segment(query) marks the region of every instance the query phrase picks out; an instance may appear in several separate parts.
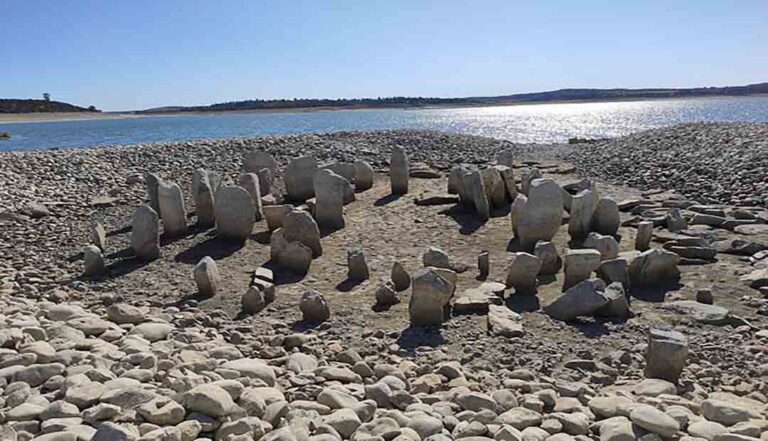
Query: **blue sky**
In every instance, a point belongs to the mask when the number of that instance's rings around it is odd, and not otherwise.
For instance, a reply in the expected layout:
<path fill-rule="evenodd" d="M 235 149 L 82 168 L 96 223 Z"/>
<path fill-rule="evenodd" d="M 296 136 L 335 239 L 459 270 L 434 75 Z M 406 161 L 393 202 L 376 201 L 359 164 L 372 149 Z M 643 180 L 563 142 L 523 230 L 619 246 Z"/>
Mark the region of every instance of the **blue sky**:
<path fill-rule="evenodd" d="M 677 87 L 744 84 L 768 81 L 768 2 L 764 0 L 631 1 L 613 0 L 546 1 L 362 0 L 336 1 L 198 0 L 0 0 L 0 97 L 27 98 L 50 92 L 54 99 L 111 110 L 139 109 L 167 105 L 194 105 L 253 98 L 417 96 L 476 96 L 538 91 L 570 87 Z"/>

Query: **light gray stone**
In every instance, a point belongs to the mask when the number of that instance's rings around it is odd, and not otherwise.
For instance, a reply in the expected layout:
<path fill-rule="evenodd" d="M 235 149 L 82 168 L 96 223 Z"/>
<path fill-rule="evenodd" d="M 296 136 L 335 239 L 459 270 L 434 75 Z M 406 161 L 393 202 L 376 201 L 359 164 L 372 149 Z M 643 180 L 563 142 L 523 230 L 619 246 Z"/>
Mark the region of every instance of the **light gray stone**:
<path fill-rule="evenodd" d="M 263 212 L 261 196 L 260 181 L 258 175 L 255 173 L 246 173 L 241 175 L 240 175 L 238 180 L 239 186 L 246 190 L 250 196 L 254 207 L 254 221 L 260 221 L 263 216 Z"/>
<path fill-rule="evenodd" d="M 95 245 L 89 245 L 85 247 L 83 254 L 84 270 L 84 275 L 89 276 L 99 276 L 106 273 L 106 268 L 103 256 L 101 250 Z"/>
<path fill-rule="evenodd" d="M 415 273 L 412 279 L 412 294 L 409 306 L 410 321 L 413 326 L 426 326 L 439 325 L 443 323 L 445 315 L 445 309 L 452 297 L 455 289 L 455 282 L 448 280 L 449 276 L 444 277 L 445 273 L 441 274 L 436 268 L 431 267 L 427 267 Z M 453 272 L 449 270 L 442 270 L 451 274 Z"/>
<path fill-rule="evenodd" d="M 665 380 L 676 383 L 680 377 L 689 353 L 688 342 L 685 336 L 679 332 L 670 330 L 654 329 L 650 329 L 648 336 L 648 345 L 645 357 L 646 363 L 645 376 L 648 378 L 656 378 Z"/>
<path fill-rule="evenodd" d="M 254 205 L 250 195 L 244 188 L 237 186 L 226 186 L 218 189 L 215 198 L 215 214 L 217 226 L 217 235 L 224 238 L 239 241 L 245 241 L 252 233 L 255 214 Z"/>
<path fill-rule="evenodd" d="M 637 224 L 637 229 L 635 243 L 635 249 L 642 252 L 649 249 L 653 233 L 653 222 L 647 221 L 642 221 Z"/>
<path fill-rule="evenodd" d="M 180 187 L 175 183 L 162 181 L 158 185 L 158 197 L 160 208 L 160 215 L 163 225 L 164 234 L 172 237 L 182 235 L 187 232 L 186 214 L 182 192 Z"/>
<path fill-rule="evenodd" d="M 621 222 L 619 210 L 617 202 L 613 198 L 604 197 L 599 199 L 596 209 L 593 216 L 592 225 L 592 230 L 604 235 L 615 236 L 617 233 Z"/>
<path fill-rule="evenodd" d="M 156 213 L 160 214 L 160 209 L 158 192 L 158 188 L 159 184 L 163 180 L 157 174 L 153 173 L 147 173 L 145 177 L 145 184 L 146 184 L 149 202 L 149 207 L 153 209 Z"/>
<path fill-rule="evenodd" d="M 317 172 L 314 177 L 314 191 L 316 198 L 316 204 L 314 210 L 314 215 L 320 228 L 330 230 L 336 230 L 344 228 L 345 222 L 343 212 L 345 190 L 350 186 L 347 180 L 327 169 L 322 169 Z"/>
<path fill-rule="evenodd" d="M 583 243 L 584 247 L 598 250 L 601 255 L 601 260 L 610 260 L 618 258 L 619 248 L 618 241 L 612 236 L 604 235 L 594 232 L 590 232 L 587 236 Z"/>
<path fill-rule="evenodd" d="M 542 261 L 537 256 L 522 252 L 517 252 L 511 254 L 510 263 L 507 271 L 506 284 L 507 287 L 514 287 L 517 291 L 524 292 L 528 292 L 535 291 L 536 287 L 536 279 L 542 267 Z"/>
<path fill-rule="evenodd" d="M 274 174 L 277 168 L 277 163 L 273 156 L 269 153 L 264 151 L 255 150 L 246 154 L 244 160 L 244 167 L 247 173 L 255 173 L 262 169 L 267 169 Z"/>
<path fill-rule="evenodd" d="M 630 262 L 629 275 L 631 283 L 638 286 L 659 284 L 677 279 L 679 276 L 678 264 L 681 258 L 676 254 L 665 250 L 658 249 L 654 249 L 643 252 Z"/>
<path fill-rule="evenodd" d="M 519 214 L 514 217 L 523 250 L 533 250 L 537 241 L 551 241 L 561 225 L 563 206 L 561 190 L 558 184 L 548 179 L 537 179 L 532 182 L 528 197 Z"/>
<path fill-rule="evenodd" d="M 286 168 L 284 174 L 284 179 L 287 195 L 289 199 L 301 202 L 314 196 L 314 176 L 318 168 L 317 162 L 314 157 L 305 156 L 293 160 Z"/>
<path fill-rule="evenodd" d="M 208 180 L 202 180 L 196 187 L 195 195 L 195 205 L 197 221 L 197 224 L 201 227 L 209 228 L 215 226 L 214 196 Z"/>
<path fill-rule="evenodd" d="M 591 277 L 592 272 L 596 270 L 599 266 L 601 261 L 601 255 L 599 251 L 592 249 L 581 249 L 579 250 L 567 250 L 565 257 L 564 268 L 565 276 L 563 289 L 565 290 Z"/>
<path fill-rule="evenodd" d="M 262 207 L 264 216 L 266 218 L 268 229 L 272 231 L 282 227 L 284 220 L 287 215 L 295 210 L 293 206 L 289 204 L 282 204 L 280 205 L 265 205 Z"/>
<path fill-rule="evenodd" d="M 300 242 L 312 251 L 312 257 L 318 257 L 322 255 L 322 246 L 320 240 L 320 233 L 318 225 L 309 213 L 297 210 L 291 212 L 286 215 L 283 221 L 282 226 L 283 237 L 289 242 Z"/>
<path fill-rule="evenodd" d="M 573 240 L 582 240 L 586 238 L 590 231 L 595 211 L 596 211 L 599 199 L 599 196 L 596 190 L 583 190 L 573 196 L 571 200 L 570 215 L 568 229 L 569 234 Z"/>
<path fill-rule="evenodd" d="M 358 192 L 367 190 L 372 188 L 373 184 L 374 174 L 373 169 L 369 163 L 364 161 L 357 161 L 354 163 L 355 173 L 355 188 Z"/>
<path fill-rule="evenodd" d="M 392 149 L 392 152 L 390 158 L 390 170 L 391 192 L 395 195 L 403 195 L 408 193 L 409 185 L 409 164 L 408 157 L 403 147 L 397 146 Z"/>
<path fill-rule="evenodd" d="M 558 254 L 556 247 L 552 242 L 538 241 L 535 246 L 534 255 L 541 260 L 542 264 L 539 274 L 544 275 L 553 275 L 558 273 L 562 266 L 562 260 Z"/>
<path fill-rule="evenodd" d="M 196 283 L 199 295 L 206 298 L 215 296 L 217 292 L 219 281 L 219 273 L 215 261 L 209 256 L 204 256 L 196 265 L 193 271 L 194 279 Z"/>
<path fill-rule="evenodd" d="M 539 169 L 535 168 L 527 168 L 523 170 L 521 178 L 521 191 L 524 195 L 528 196 L 532 187 L 532 183 L 534 180 L 544 178 L 542 173 Z"/>

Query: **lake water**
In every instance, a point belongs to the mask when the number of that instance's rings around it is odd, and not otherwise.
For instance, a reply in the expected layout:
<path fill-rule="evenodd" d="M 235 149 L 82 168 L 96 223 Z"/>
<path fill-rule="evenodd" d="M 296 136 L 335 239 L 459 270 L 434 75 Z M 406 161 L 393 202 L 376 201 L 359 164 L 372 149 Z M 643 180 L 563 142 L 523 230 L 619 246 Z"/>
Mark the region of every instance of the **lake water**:
<path fill-rule="evenodd" d="M 730 98 L 708 98 L 622 102 L 549 104 L 444 109 L 392 110 L 355 110 L 283 113 L 216 114 L 77 121 L 43 122 L 0 124 L 0 131 L 10 131 L 13 139 L 0 141 L 0 150 L 27 150 L 60 147 L 87 147 L 97 145 L 135 144 L 150 142 L 247 136 L 359 130 L 404 129 L 423 129 L 486 136 L 520 142 L 564 142 L 571 137 L 603 138 L 619 136 L 643 130 L 687 122 L 768 122 L 768 96 Z"/>

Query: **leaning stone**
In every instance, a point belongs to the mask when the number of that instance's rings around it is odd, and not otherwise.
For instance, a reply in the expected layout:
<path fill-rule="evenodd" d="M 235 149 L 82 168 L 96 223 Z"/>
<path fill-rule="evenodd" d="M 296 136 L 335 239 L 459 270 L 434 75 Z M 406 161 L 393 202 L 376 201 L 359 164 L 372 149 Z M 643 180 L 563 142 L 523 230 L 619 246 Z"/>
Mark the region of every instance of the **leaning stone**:
<path fill-rule="evenodd" d="M 571 204 L 568 231 L 572 239 L 577 240 L 582 240 L 586 238 L 589 232 L 596 209 L 598 204 L 599 196 L 596 190 L 583 190 L 572 197 Z"/>
<path fill-rule="evenodd" d="M 544 275 L 552 275 L 557 274 L 562 266 L 562 260 L 558 254 L 555 246 L 552 242 L 538 241 L 536 244 L 534 251 L 534 255 L 541 260 L 542 264 L 539 274 Z"/>
<path fill-rule="evenodd" d="M 266 168 L 264 168 L 254 172 L 258 175 L 259 184 L 260 196 L 264 197 L 272 194 L 274 182 L 273 172 Z"/>
<path fill-rule="evenodd" d="M 565 257 L 564 270 L 565 275 L 563 291 L 581 282 L 590 278 L 592 273 L 599 267 L 601 260 L 601 255 L 599 251 L 591 249 L 582 249 L 578 250 L 568 250 Z"/>
<path fill-rule="evenodd" d="M 328 320 L 330 317 L 330 311 L 329 306 L 324 296 L 316 290 L 310 289 L 304 293 L 300 301 L 300 309 L 302 313 L 303 320 L 307 322 L 322 322 Z"/>
<path fill-rule="evenodd" d="M 431 267 L 451 269 L 449 257 L 445 252 L 438 248 L 434 247 L 430 247 L 422 256 L 423 267 Z"/>
<path fill-rule="evenodd" d="M 679 332 L 670 330 L 654 329 L 650 329 L 648 336 L 648 344 L 646 354 L 646 365 L 645 374 L 646 378 L 657 378 L 677 383 L 687 360 L 689 350 L 688 346 L 688 342 L 685 336 Z"/>
<path fill-rule="evenodd" d="M 268 169 L 273 175 L 277 167 L 277 163 L 273 156 L 267 152 L 255 150 L 245 155 L 244 162 L 244 167 L 247 173 L 255 173 L 263 169 Z"/>
<path fill-rule="evenodd" d="M 570 288 L 558 298 L 544 308 L 544 311 L 551 317 L 557 320 L 569 321 L 581 316 L 589 316 L 609 302 L 609 300 L 605 295 L 605 283 L 600 279 L 589 279 L 581 282 Z"/>
<path fill-rule="evenodd" d="M 484 185 L 482 176 L 480 171 L 474 171 L 469 174 L 464 176 L 463 183 L 464 191 L 467 198 L 472 201 L 472 206 L 482 221 L 483 220 L 488 220 L 490 216 L 490 206 Z"/>
<path fill-rule="evenodd" d="M 197 186 L 197 190 L 195 193 L 195 207 L 197 220 L 197 224 L 202 227 L 208 228 L 215 225 L 214 199 L 213 192 L 208 181 L 203 179 Z"/>
<path fill-rule="evenodd" d="M 106 230 L 101 222 L 93 222 L 91 226 L 89 237 L 92 244 L 98 247 L 102 252 L 106 250 Z"/>
<path fill-rule="evenodd" d="M 187 228 L 186 221 L 186 215 L 183 197 L 181 189 L 176 183 L 168 182 L 160 182 L 158 186 L 158 196 L 160 208 L 160 215 L 164 229 L 164 234 L 171 236 L 177 236 L 185 233 Z"/>
<path fill-rule="evenodd" d="M 262 311 L 267 304 L 267 300 L 264 292 L 257 286 L 251 286 L 241 298 L 241 307 L 244 312 L 253 314 Z"/>
<path fill-rule="evenodd" d="M 84 275 L 89 276 L 98 276 L 103 274 L 106 272 L 106 268 L 101 250 L 96 245 L 88 245 L 85 249 L 83 254 L 84 266 Z"/>
<path fill-rule="evenodd" d="M 642 253 L 631 262 L 629 270 L 629 275 L 632 285 L 640 286 L 657 284 L 676 279 L 680 276 L 678 265 L 680 258 L 677 254 L 664 250 L 654 249 Z"/>
<path fill-rule="evenodd" d="M 488 277 L 490 269 L 490 259 L 489 252 L 484 250 L 478 256 L 478 269 L 479 273 L 478 277 L 480 280 L 484 280 Z"/>
<path fill-rule="evenodd" d="M 314 210 L 315 218 L 319 227 L 323 229 L 335 230 L 344 228 L 345 222 L 343 212 L 345 190 L 349 187 L 349 182 L 342 177 L 325 168 L 317 172 L 314 177 L 314 191 L 316 198 L 316 204 Z"/>
<path fill-rule="evenodd" d="M 147 173 L 145 177 L 145 183 L 146 183 L 149 201 L 149 205 L 156 213 L 160 213 L 159 197 L 158 192 L 158 187 L 162 179 L 157 174 L 153 173 Z"/>
<path fill-rule="evenodd" d="M 618 205 L 614 199 L 605 197 L 599 199 L 593 218 L 592 225 L 592 229 L 600 234 L 614 236 L 617 234 L 621 222 Z"/>
<path fill-rule="evenodd" d="M 310 214 L 304 211 L 295 210 L 285 216 L 282 225 L 283 237 L 289 242 L 300 242 L 312 250 L 312 257 L 318 257 L 322 255 L 322 248 L 320 240 L 320 232 L 317 224 Z"/>
<path fill-rule="evenodd" d="M 369 272 L 363 252 L 356 249 L 347 251 L 347 257 L 348 273 L 347 278 L 350 280 L 360 281 L 369 279 Z"/>
<path fill-rule="evenodd" d="M 354 180 L 356 191 L 364 191 L 372 188 L 373 184 L 373 180 L 374 176 L 373 169 L 369 163 L 364 161 L 357 161 L 354 163 L 355 173 L 355 178 Z"/>
<path fill-rule="evenodd" d="M 653 222 L 647 221 L 642 221 L 637 224 L 637 228 L 635 244 L 635 249 L 639 251 L 647 251 L 650 246 L 650 242 L 652 238 L 653 230 Z"/>
<path fill-rule="evenodd" d="M 486 196 L 491 206 L 498 208 L 502 208 L 507 204 L 506 197 L 506 190 L 504 181 L 501 176 L 499 170 L 490 166 L 480 171 Z"/>
<path fill-rule="evenodd" d="M 540 170 L 534 167 L 535 168 L 527 168 L 523 170 L 521 180 L 521 191 L 525 196 L 529 195 L 532 183 L 535 179 L 540 179 L 544 177 Z"/>
<path fill-rule="evenodd" d="M 497 335 L 505 337 L 518 337 L 524 334 L 521 316 L 503 305 L 498 305 L 490 304 L 488 307 L 488 313 L 487 320 L 488 332 L 492 335 Z"/>
<path fill-rule="evenodd" d="M 409 183 L 409 168 L 408 157 L 404 149 L 404 148 L 397 146 L 392 149 L 390 160 L 390 169 L 391 191 L 393 195 L 403 195 L 408 193 Z"/>
<path fill-rule="evenodd" d="M 542 267 L 542 261 L 537 256 L 522 252 L 512 253 L 509 267 L 507 271 L 506 286 L 513 287 L 518 291 L 526 291 L 530 292 L 536 290 L 536 279 Z"/>
<path fill-rule="evenodd" d="M 622 258 L 615 259 L 602 261 L 596 271 L 597 276 L 604 280 L 608 284 L 616 282 L 621 283 L 625 290 L 629 288 L 630 284 L 628 272 L 628 263 L 626 259 Z"/>
<path fill-rule="evenodd" d="M 254 207 L 254 221 L 260 221 L 263 216 L 263 210 L 262 206 L 260 185 L 258 175 L 254 173 L 246 173 L 241 175 L 240 176 L 238 182 L 240 187 L 246 190 L 250 196 Z"/>
<path fill-rule="evenodd" d="M 268 228 L 271 232 L 278 229 L 282 227 L 285 217 L 295 209 L 291 204 L 284 204 L 282 205 L 267 205 L 263 206 L 263 214 L 266 219 Z"/>
<path fill-rule="evenodd" d="M 245 241 L 252 233 L 255 214 L 254 205 L 250 195 L 244 188 L 237 186 L 227 186 L 219 188 L 215 197 L 215 214 L 217 225 L 217 235 L 229 239 L 240 241 Z"/>
<path fill-rule="evenodd" d="M 548 179 L 537 179 L 532 182 L 527 200 L 519 213 L 515 218 L 521 244 L 524 250 L 533 250 L 537 241 L 551 241 L 561 225 L 563 206 L 561 190 L 558 184 Z"/>
<path fill-rule="evenodd" d="M 618 282 L 614 282 L 607 286 L 604 291 L 604 296 L 608 299 L 608 303 L 595 311 L 595 315 L 599 316 L 615 318 L 626 318 L 631 314 L 628 301 L 622 284 Z"/>
<path fill-rule="evenodd" d="M 314 196 L 314 176 L 318 169 L 317 162 L 313 157 L 306 156 L 295 159 L 285 168 L 284 179 L 287 194 L 289 199 L 301 202 Z"/>
<path fill-rule="evenodd" d="M 286 245 L 284 250 L 279 255 L 278 262 L 280 266 L 291 272 L 302 275 L 308 273 L 312 259 L 312 250 L 300 242 L 291 242 Z"/>
<path fill-rule="evenodd" d="M 391 272 L 391 281 L 393 282 L 395 290 L 399 292 L 403 291 L 409 288 L 411 283 L 411 277 L 400 262 L 394 262 Z"/>
<path fill-rule="evenodd" d="M 444 277 L 434 268 L 429 267 L 421 270 L 414 274 L 412 281 L 412 294 L 409 306 L 409 311 L 410 321 L 413 326 L 426 326 L 439 325 L 443 323 L 445 316 L 445 310 L 450 301 L 456 285 Z"/>
<path fill-rule="evenodd" d="M 195 267 L 193 272 L 199 295 L 206 298 L 212 297 L 216 295 L 219 281 L 219 273 L 215 261 L 210 256 L 206 256 L 201 259 Z"/>
<path fill-rule="evenodd" d="M 609 260 L 618 258 L 619 248 L 618 241 L 612 236 L 604 235 L 594 232 L 590 232 L 582 245 L 586 248 L 597 249 L 601 255 L 601 260 Z"/>

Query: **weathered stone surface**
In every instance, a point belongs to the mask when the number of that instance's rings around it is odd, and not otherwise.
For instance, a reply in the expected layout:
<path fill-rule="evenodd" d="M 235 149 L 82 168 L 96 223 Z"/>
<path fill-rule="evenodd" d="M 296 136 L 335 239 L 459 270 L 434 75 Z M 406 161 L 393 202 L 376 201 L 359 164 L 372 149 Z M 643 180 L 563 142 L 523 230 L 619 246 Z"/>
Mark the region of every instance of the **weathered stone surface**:
<path fill-rule="evenodd" d="M 397 295 L 394 285 L 390 280 L 377 289 L 375 293 L 376 305 L 378 306 L 385 307 L 400 303 L 400 300 Z"/>
<path fill-rule="evenodd" d="M 356 249 L 347 251 L 347 261 L 348 271 L 347 278 L 350 280 L 360 281 L 368 279 L 370 275 L 364 254 L 361 250 Z"/>
<path fill-rule="evenodd" d="M 614 236 L 617 234 L 621 222 L 619 210 L 617 202 L 613 198 L 604 197 L 599 199 L 596 209 L 593 216 L 592 225 L 592 229 L 600 234 Z"/>
<path fill-rule="evenodd" d="M 575 240 L 582 240 L 586 238 L 590 231 L 595 211 L 596 211 L 599 199 L 599 195 L 594 188 L 589 190 L 584 190 L 573 196 L 571 200 L 570 213 L 568 228 L 569 235 Z"/>
<path fill-rule="evenodd" d="M 468 205 L 474 209 L 478 216 L 482 220 L 488 220 L 490 216 L 490 206 L 485 190 L 482 176 L 480 171 L 472 171 L 472 172 L 464 176 L 462 180 L 464 193 L 467 200 L 472 202 Z"/>
<path fill-rule="evenodd" d="M 160 255 L 160 222 L 158 214 L 153 209 L 146 205 L 141 205 L 135 210 L 132 222 L 131 241 L 131 246 L 134 252 L 139 259 L 150 260 L 157 259 Z"/>
<path fill-rule="evenodd" d="M 675 383 L 677 382 L 684 367 L 687 359 L 689 350 L 687 338 L 679 332 L 670 330 L 654 329 L 650 329 L 648 336 L 648 345 L 646 355 L 646 363 L 645 376 L 648 378 L 657 378 L 666 380 Z"/>
<path fill-rule="evenodd" d="M 488 330 L 490 334 L 506 337 L 521 337 L 524 333 L 521 316 L 503 305 L 488 304 Z"/>
<path fill-rule="evenodd" d="M 689 315 L 697 322 L 714 325 L 725 325 L 732 322 L 729 310 L 719 306 L 701 303 L 696 301 L 688 300 L 682 300 L 664 304 L 664 308 L 680 312 Z"/>
<path fill-rule="evenodd" d="M 558 320 L 569 321 L 581 316 L 589 316 L 602 307 L 606 305 L 609 301 L 605 294 L 605 283 L 600 279 L 591 279 L 582 281 L 569 289 L 559 297 L 543 309 L 549 316 Z"/>
<path fill-rule="evenodd" d="M 203 180 L 196 186 L 196 190 L 194 194 L 195 202 L 195 207 L 198 226 L 208 228 L 215 225 L 214 195 L 209 183 L 207 180 Z"/>
<path fill-rule="evenodd" d="M 106 250 L 106 231 L 102 223 L 97 221 L 92 223 L 90 229 L 89 238 L 92 244 L 98 247 L 102 252 Z"/>
<path fill-rule="evenodd" d="M 241 299 L 241 307 L 244 312 L 253 314 L 262 311 L 268 303 L 264 290 L 257 286 L 250 286 Z"/>
<path fill-rule="evenodd" d="M 537 256 L 522 252 L 518 252 L 511 255 L 510 264 L 507 271 L 506 286 L 513 287 L 517 290 L 523 292 L 528 292 L 535 291 L 536 287 L 536 278 L 540 271 L 542 266 L 542 262 Z"/>
<path fill-rule="evenodd" d="M 638 405 L 631 410 L 629 416 L 632 422 L 636 425 L 652 433 L 654 433 L 664 438 L 669 438 L 675 436 L 680 429 L 679 423 L 670 416 L 650 405 Z"/>
<path fill-rule="evenodd" d="M 408 157 L 404 149 L 404 148 L 397 146 L 392 149 L 390 160 L 390 170 L 391 192 L 395 195 L 402 195 L 408 193 L 409 185 L 409 166 Z"/>
<path fill-rule="evenodd" d="M 391 281 L 393 282 L 395 290 L 399 292 L 403 291 L 409 288 L 411 283 L 411 278 L 409 274 L 405 269 L 401 262 L 394 262 L 391 272 Z"/>
<path fill-rule="evenodd" d="M 183 197 L 181 189 L 176 183 L 168 182 L 160 182 L 158 185 L 158 199 L 160 207 L 160 215 L 163 225 L 164 234 L 171 236 L 176 236 L 184 234 L 187 230 L 186 219 L 186 214 Z"/>
<path fill-rule="evenodd" d="M 293 160 L 286 168 L 284 174 L 284 179 L 287 195 L 289 199 L 301 202 L 314 196 L 314 176 L 318 168 L 317 162 L 314 157 L 305 156 Z"/>
<path fill-rule="evenodd" d="M 217 235 L 229 239 L 240 241 L 245 241 L 252 233 L 255 214 L 254 205 L 250 195 L 244 188 L 237 186 L 227 186 L 219 188 L 215 197 L 215 214 L 217 226 Z"/>
<path fill-rule="evenodd" d="M 204 384 L 195 387 L 183 394 L 182 399 L 182 405 L 189 411 L 194 411 L 215 417 L 221 417 L 231 412 L 235 404 L 229 393 L 220 387 L 209 384 Z"/>
<path fill-rule="evenodd" d="M 318 225 L 309 213 L 297 210 L 291 212 L 286 215 L 282 223 L 282 227 L 283 237 L 289 242 L 300 242 L 312 250 L 312 257 L 318 257 L 322 255 L 322 248 L 320 240 L 320 233 Z"/>
<path fill-rule="evenodd" d="M 260 183 L 258 175 L 254 173 L 246 173 L 241 175 L 240 175 L 238 180 L 239 186 L 246 190 L 250 196 L 254 207 L 254 221 L 260 221 L 263 216 L 263 210 L 262 205 Z"/>
<path fill-rule="evenodd" d="M 628 271 L 628 263 L 626 259 L 622 258 L 618 258 L 616 259 L 606 260 L 600 263 L 600 265 L 596 271 L 597 275 L 606 282 L 607 285 L 616 282 L 621 283 L 625 290 L 630 286 Z"/>
<path fill-rule="evenodd" d="M 316 204 L 314 210 L 315 218 L 319 227 L 323 229 L 334 230 L 344 228 L 345 222 L 343 212 L 345 190 L 349 187 L 349 182 L 342 177 L 329 170 L 324 169 L 317 172 L 314 177 L 314 191 L 316 198 Z"/>
<path fill-rule="evenodd" d="M 610 260 L 618 258 L 619 248 L 618 242 L 613 236 L 603 235 L 595 232 L 591 232 L 587 236 L 583 243 L 583 247 L 594 249 L 600 252 L 601 256 L 601 260 Z"/>
<path fill-rule="evenodd" d="M 665 250 L 657 249 L 653 249 L 642 253 L 631 262 L 629 269 L 629 275 L 631 283 L 638 286 L 658 284 L 677 279 L 679 276 L 678 264 L 681 258 L 676 254 Z"/>
<path fill-rule="evenodd" d="M 306 274 L 309 270 L 312 260 L 312 250 L 308 247 L 300 242 L 289 242 L 279 254 L 278 261 L 279 265 L 289 271 L 298 274 Z"/>
<path fill-rule="evenodd" d="M 555 246 L 553 243 L 544 241 L 537 241 L 534 251 L 534 255 L 541 260 L 542 264 L 539 274 L 544 275 L 553 275 L 559 272 L 559 271 L 562 266 L 562 260 L 558 254 Z"/>
<path fill-rule="evenodd" d="M 478 256 L 478 277 L 480 280 L 484 280 L 488 277 L 490 270 L 490 256 L 489 252 L 484 250 Z"/>
<path fill-rule="evenodd" d="M 244 167 L 247 173 L 255 173 L 262 169 L 268 169 L 273 175 L 277 168 L 277 163 L 273 156 L 269 153 L 264 151 L 255 150 L 246 154 L 244 160 Z"/>
<path fill-rule="evenodd" d="M 647 221 L 642 221 L 638 223 L 637 228 L 635 243 L 635 249 L 639 251 L 647 251 L 649 248 L 653 233 L 653 222 Z"/>
<path fill-rule="evenodd" d="M 158 187 L 162 179 L 160 176 L 154 173 L 147 173 L 145 176 L 145 182 L 147 189 L 149 204 L 148 204 L 156 213 L 160 213 L 159 197 L 158 192 Z"/>
<path fill-rule="evenodd" d="M 591 277 L 592 272 L 596 270 L 599 266 L 601 261 L 601 255 L 599 251 L 592 249 L 581 249 L 579 250 L 568 250 L 565 255 L 564 270 L 565 276 L 563 289 L 565 290 Z"/>
<path fill-rule="evenodd" d="M 410 321 L 413 326 L 426 326 L 439 325 L 443 323 L 445 315 L 445 308 L 449 303 L 453 295 L 455 288 L 455 283 L 447 279 L 432 267 L 427 267 L 415 273 L 412 279 L 412 294 L 409 309 Z M 452 272 L 449 270 L 442 270 L 448 272 Z"/>
<path fill-rule="evenodd" d="M 330 308 L 325 298 L 322 294 L 315 290 L 310 289 L 303 294 L 300 303 L 300 309 L 302 313 L 303 320 L 309 322 L 322 322 L 328 320 L 330 317 Z"/>
<path fill-rule="evenodd" d="M 493 208 L 501 208 L 507 205 L 505 184 L 498 169 L 490 167 L 480 171 L 483 182 L 484 190 L 488 201 Z"/>
<path fill-rule="evenodd" d="M 631 313 L 627 296 L 624 290 L 623 285 L 619 282 L 614 282 L 605 287 L 604 294 L 608 301 L 608 303 L 595 311 L 595 315 L 605 317 L 620 319 L 628 317 Z"/>
<path fill-rule="evenodd" d="M 271 232 L 282 227 L 284 219 L 287 215 L 295 210 L 293 206 L 289 204 L 282 204 L 280 205 L 266 205 L 262 207 L 264 216 L 266 219 L 268 228 Z"/>
<path fill-rule="evenodd" d="M 457 165 L 453 166 L 449 174 L 447 188 L 448 194 L 456 194 L 460 195 L 460 200 L 463 193 L 463 182 L 462 180 L 464 175 L 469 173 L 465 166 Z"/>
<path fill-rule="evenodd" d="M 106 273 L 106 268 L 103 255 L 100 249 L 94 245 L 89 245 L 85 247 L 83 254 L 84 270 L 84 275 L 89 276 L 98 276 Z"/>
<path fill-rule="evenodd" d="M 551 241 L 561 224 L 563 207 L 561 190 L 557 183 L 548 179 L 537 179 L 532 182 L 527 199 L 519 214 L 515 216 L 517 229 L 523 249 L 532 251 L 538 241 Z"/>
<path fill-rule="evenodd" d="M 364 191 L 372 188 L 373 184 L 374 174 L 373 169 L 369 163 L 364 161 L 357 161 L 354 163 L 355 173 L 355 178 L 354 182 L 356 191 Z"/>
<path fill-rule="evenodd" d="M 430 247 L 422 256 L 422 262 L 424 267 L 431 267 L 451 269 L 449 257 L 447 253 L 440 249 L 436 247 Z"/>
<path fill-rule="evenodd" d="M 215 296 L 217 292 L 219 280 L 219 273 L 215 261 L 210 256 L 206 256 L 199 261 L 195 267 L 193 273 L 198 290 L 199 295 L 206 298 Z"/>
<path fill-rule="evenodd" d="M 510 208 L 510 218 L 514 237 L 519 239 L 520 235 L 518 230 L 518 226 L 520 222 L 520 217 L 522 213 L 527 201 L 527 197 L 521 193 L 518 193 L 516 197 L 512 201 Z"/>
<path fill-rule="evenodd" d="M 542 173 L 539 169 L 535 168 L 527 168 L 523 170 L 521 178 L 521 191 L 524 195 L 529 196 L 533 180 L 544 178 Z"/>
<path fill-rule="evenodd" d="M 516 197 L 518 193 L 515 181 L 513 169 L 509 167 L 502 165 L 497 165 L 492 167 L 497 170 L 503 181 L 506 194 L 506 199 L 509 201 L 513 201 Z"/>
<path fill-rule="evenodd" d="M 274 173 L 270 169 L 264 168 L 254 172 L 258 175 L 260 195 L 262 197 L 267 196 L 272 194 L 274 186 Z"/>
<path fill-rule="evenodd" d="M 678 208 L 671 208 L 665 216 L 665 223 L 668 229 L 673 232 L 678 232 L 683 230 L 688 227 L 688 222 L 683 218 L 682 214 Z"/>

